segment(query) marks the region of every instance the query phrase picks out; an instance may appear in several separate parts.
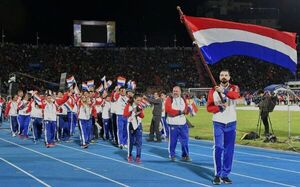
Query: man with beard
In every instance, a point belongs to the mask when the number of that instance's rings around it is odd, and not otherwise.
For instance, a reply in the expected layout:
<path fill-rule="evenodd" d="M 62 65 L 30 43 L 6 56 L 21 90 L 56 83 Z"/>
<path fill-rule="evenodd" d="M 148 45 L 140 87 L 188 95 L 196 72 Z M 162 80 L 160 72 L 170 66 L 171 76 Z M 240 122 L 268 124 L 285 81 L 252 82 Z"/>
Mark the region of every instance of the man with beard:
<path fill-rule="evenodd" d="M 215 176 L 212 182 L 217 185 L 222 183 L 231 184 L 232 182 L 228 177 L 232 167 L 232 165 L 236 133 L 236 99 L 240 97 L 239 90 L 238 86 L 229 83 L 230 78 L 230 74 L 228 70 L 222 70 L 219 77 L 221 82 L 219 86 L 216 86 L 209 91 L 207 107 L 207 111 L 213 113 L 214 146 L 213 155 L 214 160 Z M 223 99 L 223 101 L 221 100 L 220 95 Z"/>
<path fill-rule="evenodd" d="M 188 147 L 189 139 L 189 131 L 185 115 L 189 114 L 188 107 L 188 106 L 186 102 L 181 96 L 181 88 L 178 86 L 174 86 L 176 87 L 173 87 L 172 95 L 168 97 L 167 98 L 165 102 L 165 110 L 167 115 L 167 119 L 166 120 L 170 130 L 169 135 L 169 156 L 172 162 L 176 160 L 175 155 L 176 146 L 178 141 L 179 140 L 181 144 L 182 155 L 182 161 L 190 162 L 192 160 L 189 156 L 189 145 Z"/>

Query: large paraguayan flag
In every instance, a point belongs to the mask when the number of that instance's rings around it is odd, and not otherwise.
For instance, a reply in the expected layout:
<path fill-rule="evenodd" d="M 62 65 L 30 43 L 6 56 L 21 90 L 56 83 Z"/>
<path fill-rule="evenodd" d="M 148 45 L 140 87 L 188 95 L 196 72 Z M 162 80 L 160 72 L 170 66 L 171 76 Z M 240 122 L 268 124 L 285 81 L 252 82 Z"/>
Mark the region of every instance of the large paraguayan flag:
<path fill-rule="evenodd" d="M 208 18 L 183 16 L 185 22 L 191 30 L 201 51 L 205 59 L 208 64 L 214 64 L 227 57 L 235 55 L 243 55 L 257 58 L 283 67 L 288 69 L 295 74 L 297 66 L 296 35 L 296 33 L 286 32 L 279 31 L 271 28 L 256 25 L 239 23 Z"/>

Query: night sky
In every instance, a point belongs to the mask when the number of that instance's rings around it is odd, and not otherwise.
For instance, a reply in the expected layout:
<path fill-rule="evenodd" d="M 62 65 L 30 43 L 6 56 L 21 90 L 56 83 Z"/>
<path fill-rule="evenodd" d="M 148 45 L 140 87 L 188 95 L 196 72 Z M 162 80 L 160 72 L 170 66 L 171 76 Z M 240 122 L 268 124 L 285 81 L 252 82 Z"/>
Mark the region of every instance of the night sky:
<path fill-rule="evenodd" d="M 109 20 L 116 21 L 116 37 L 118 46 L 143 46 L 144 34 L 148 36 L 149 45 L 154 46 L 172 46 L 175 33 L 177 35 L 178 45 L 190 46 L 191 44 L 184 27 L 179 21 L 176 5 L 180 5 L 185 14 L 196 16 L 197 12 L 197 6 L 202 6 L 206 0 L 83 0 L 79 1 L 59 0 L 0 0 L 0 21 L 1 27 L 5 29 L 6 42 L 23 43 L 35 43 L 35 34 L 39 31 L 40 43 L 55 44 L 72 45 L 73 41 L 73 20 L 95 20 L 104 21 Z M 300 33 L 300 0 L 253 0 L 255 7 L 280 8 L 280 24 L 283 30 Z"/>

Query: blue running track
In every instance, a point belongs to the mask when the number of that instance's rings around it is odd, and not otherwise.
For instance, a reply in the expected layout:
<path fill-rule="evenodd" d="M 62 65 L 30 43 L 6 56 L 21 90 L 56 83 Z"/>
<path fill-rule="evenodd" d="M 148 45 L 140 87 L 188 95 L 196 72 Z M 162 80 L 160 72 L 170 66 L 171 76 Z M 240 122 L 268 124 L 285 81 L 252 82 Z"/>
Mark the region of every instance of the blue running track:
<path fill-rule="evenodd" d="M 122 150 L 113 146 L 109 142 L 101 141 L 90 145 L 88 149 L 81 149 L 78 143 L 80 141 L 75 137 L 73 142 L 67 143 L 62 143 L 52 148 L 46 148 L 42 142 L 34 144 L 31 139 L 24 140 L 11 136 L 9 131 L 8 124 L 3 124 L 0 133 L 0 186 L 14 187 L 39 186 L 69 186 L 73 187 L 80 186 L 147 186 L 151 187 L 174 186 L 178 187 L 183 186 L 213 186 L 211 182 L 214 174 L 214 168 L 212 156 L 212 142 L 208 141 L 190 140 L 190 155 L 193 162 L 182 162 L 179 157 L 181 153 L 180 144 L 178 144 L 177 151 L 178 158 L 176 162 L 171 162 L 168 158 L 168 146 L 167 142 L 160 143 L 146 142 L 143 138 L 142 159 L 142 164 L 130 163 L 127 162 L 127 150 Z M 232 172 L 229 176 L 233 181 L 232 187 L 237 186 L 300 186 L 299 180 L 300 176 L 300 154 L 291 152 L 268 150 L 236 145 L 235 158 Z"/>

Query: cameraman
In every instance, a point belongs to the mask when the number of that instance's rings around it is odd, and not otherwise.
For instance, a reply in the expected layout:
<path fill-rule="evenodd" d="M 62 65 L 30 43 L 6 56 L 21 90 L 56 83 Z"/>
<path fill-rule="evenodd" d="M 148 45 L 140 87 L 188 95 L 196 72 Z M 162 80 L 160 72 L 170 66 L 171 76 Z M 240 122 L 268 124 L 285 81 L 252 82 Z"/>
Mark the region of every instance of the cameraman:
<path fill-rule="evenodd" d="M 258 97 L 260 97 L 259 101 L 258 106 L 260 110 L 260 117 L 263 122 L 265 129 L 264 135 L 267 136 L 271 135 L 270 134 L 269 129 L 269 120 L 268 122 L 269 113 L 272 112 L 276 104 L 277 97 L 269 92 L 268 91 L 264 92 L 262 91 L 264 90 L 259 90 L 258 93 Z"/>

